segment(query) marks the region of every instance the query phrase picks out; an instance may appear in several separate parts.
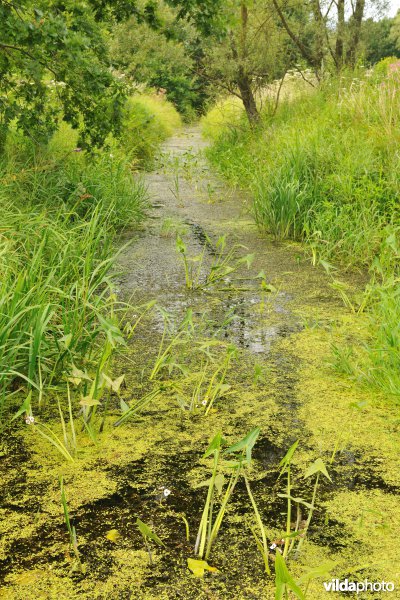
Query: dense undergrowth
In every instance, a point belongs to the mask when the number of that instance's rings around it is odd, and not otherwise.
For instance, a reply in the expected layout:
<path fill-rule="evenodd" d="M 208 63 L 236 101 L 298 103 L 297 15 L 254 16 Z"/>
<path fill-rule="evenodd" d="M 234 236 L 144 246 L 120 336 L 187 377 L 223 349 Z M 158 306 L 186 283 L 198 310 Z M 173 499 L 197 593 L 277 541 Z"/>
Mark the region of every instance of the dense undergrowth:
<path fill-rule="evenodd" d="M 0 407 L 4 423 L 9 419 L 9 404 L 21 403 L 20 393 L 33 392 L 33 398 L 41 404 L 48 392 L 76 367 L 93 368 L 117 346 L 124 343 L 120 327 L 122 305 L 116 300 L 111 275 L 115 253 L 114 242 L 119 231 L 126 227 L 135 225 L 143 218 L 146 200 L 146 190 L 139 177 L 133 175 L 132 168 L 149 165 L 160 144 L 180 122 L 177 112 L 162 99 L 142 95 L 130 100 L 127 106 L 126 133 L 121 145 L 112 139 L 108 148 L 91 154 L 78 148 L 78 134 L 64 123 L 45 147 L 24 140 L 15 132 L 10 136 L 0 163 L 0 210 L 2 216 L 0 234 Z"/>
<path fill-rule="evenodd" d="M 306 241 L 311 251 L 314 262 L 319 261 L 327 269 L 351 310 L 368 314 L 367 333 L 362 344 L 355 348 L 335 349 L 339 368 L 392 394 L 400 395 L 400 286 L 399 282 L 400 228 L 400 156 L 398 150 L 400 138 L 399 122 L 400 110 L 399 93 L 400 77 L 395 65 L 383 74 L 381 69 L 359 79 L 332 81 L 316 89 L 281 103 L 275 115 L 265 110 L 262 128 L 250 131 L 243 118 L 236 127 L 210 125 L 215 117 L 214 112 L 204 119 L 205 132 L 213 131 L 214 144 L 208 152 L 211 160 L 232 183 L 251 189 L 254 199 L 254 214 L 259 225 L 279 239 L 288 238 Z M 358 303 L 350 300 L 337 276 L 338 270 L 369 272 L 370 279 L 362 299 Z"/>
<path fill-rule="evenodd" d="M 156 153 L 161 142 L 165 141 L 176 130 L 182 125 L 181 117 L 171 103 L 166 101 L 163 96 L 152 95 L 148 94 L 141 94 L 128 99 L 126 106 L 122 140 L 122 146 L 129 157 L 137 163 L 148 167 L 152 167 L 152 161 Z"/>

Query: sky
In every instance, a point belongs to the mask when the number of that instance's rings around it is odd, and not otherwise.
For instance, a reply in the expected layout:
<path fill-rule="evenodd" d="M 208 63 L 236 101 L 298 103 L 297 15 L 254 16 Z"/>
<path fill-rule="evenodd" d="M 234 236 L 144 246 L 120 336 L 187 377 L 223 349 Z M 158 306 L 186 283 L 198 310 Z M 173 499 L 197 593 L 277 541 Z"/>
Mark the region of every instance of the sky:
<path fill-rule="evenodd" d="M 388 16 L 394 16 L 400 8 L 400 0 L 390 0 L 389 5 L 390 3 L 390 7 L 388 12 Z"/>
<path fill-rule="evenodd" d="M 387 16 L 391 17 L 395 16 L 397 12 L 400 8 L 400 0 L 386 0 L 388 8 L 387 10 L 382 12 L 381 10 L 377 9 L 377 5 L 379 6 L 380 2 L 366 2 L 366 15 L 365 13 L 366 18 L 373 18 L 374 20 L 378 20 L 382 18 L 382 16 Z"/>

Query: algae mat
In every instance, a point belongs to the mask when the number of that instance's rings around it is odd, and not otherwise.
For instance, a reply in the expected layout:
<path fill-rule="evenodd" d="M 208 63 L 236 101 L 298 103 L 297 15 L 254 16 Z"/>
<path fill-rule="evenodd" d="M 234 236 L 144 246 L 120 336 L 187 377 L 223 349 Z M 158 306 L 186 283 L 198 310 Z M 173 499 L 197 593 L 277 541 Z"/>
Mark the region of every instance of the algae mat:
<path fill-rule="evenodd" d="M 248 478 L 271 546 L 281 538 L 286 526 L 285 479 L 279 479 L 279 462 L 293 442 L 300 440 L 292 464 L 293 496 L 311 502 L 313 478 L 303 478 L 307 466 L 320 457 L 326 464 L 331 480 L 322 477 L 314 515 L 300 554 L 288 559 L 288 567 L 295 580 L 324 565 L 330 570 L 309 581 L 306 597 L 312 600 L 330 596 L 323 584 L 331 579 L 399 583 L 400 557 L 397 541 L 399 526 L 398 472 L 399 462 L 399 414 L 389 398 L 377 397 L 332 369 L 331 345 L 356 336 L 365 326 L 360 317 L 349 314 L 330 286 L 328 276 L 312 266 L 299 245 L 276 242 L 258 231 L 250 215 L 250 198 L 228 189 L 210 172 L 201 152 L 204 145 L 197 129 L 186 129 L 165 144 L 158 169 L 146 176 L 152 208 L 144 230 L 126 233 L 115 276 L 119 296 L 139 308 L 128 317 L 134 324 L 141 315 L 124 353 L 114 360 L 112 376 L 125 374 L 126 386 L 119 394 L 128 406 L 160 384 L 161 393 L 121 427 L 112 426 L 120 414 L 120 398 L 112 396 L 104 427 L 95 442 L 77 427 L 79 452 L 74 463 L 65 463 L 53 446 L 35 435 L 34 429 L 21 423 L 1 441 L 1 496 L 0 597 L 14 599 L 44 598 L 243 599 L 275 598 L 274 578 L 267 575 L 252 532 L 256 522 L 243 479 L 238 481 L 208 561 L 216 570 L 196 579 L 187 568 L 187 558 L 194 558 L 194 544 L 208 489 L 200 484 L 211 477 L 211 459 L 202 457 L 211 438 L 220 431 L 228 443 L 235 443 L 256 426 L 261 428 Z M 202 283 L 215 267 L 222 235 L 231 256 L 223 278 L 193 290 L 186 289 L 183 255 L 176 250 L 176 236 L 182 238 L 187 258 L 203 257 L 189 264 Z M 210 411 L 202 403 L 207 387 L 194 394 L 200 375 L 206 385 L 226 356 L 227 348 L 234 349 L 223 384 Z M 70 517 L 76 531 L 78 548 L 85 571 L 80 573 L 71 550 L 60 500 L 59 475 L 63 475 Z M 161 342 L 176 336 L 184 320 L 188 329 L 151 379 Z M 165 546 L 152 543 L 151 561 L 135 519 L 139 518 L 153 529 Z M 55 432 L 62 435 L 55 400 L 47 405 L 44 417 Z M 369 591 L 358 598 L 380 598 L 383 594 Z M 144 306 L 155 299 L 156 305 L 144 313 Z M 274 562 L 275 547 L 270 553 L 271 570 Z M 308 513 L 304 506 L 301 521 Z M 400 597 L 395 590 L 389 597 Z"/>

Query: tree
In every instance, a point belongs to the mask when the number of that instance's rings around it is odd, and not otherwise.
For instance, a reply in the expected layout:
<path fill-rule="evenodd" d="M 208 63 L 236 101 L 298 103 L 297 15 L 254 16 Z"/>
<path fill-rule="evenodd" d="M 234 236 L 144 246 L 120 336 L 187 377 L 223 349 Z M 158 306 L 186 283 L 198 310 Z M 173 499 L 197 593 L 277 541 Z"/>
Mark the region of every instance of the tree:
<path fill-rule="evenodd" d="M 391 41 L 395 44 L 397 51 L 400 51 L 400 10 L 399 10 L 393 20 L 390 33 L 390 37 Z"/>
<path fill-rule="evenodd" d="M 331 64 L 336 71 L 341 71 L 344 67 L 353 69 L 359 56 L 362 27 L 366 8 L 366 0 L 311 0 L 308 6 L 309 22 L 314 30 L 309 42 L 304 39 L 303 32 L 299 29 L 298 24 L 292 17 L 292 6 L 286 1 L 272 0 L 277 14 L 283 26 L 290 38 L 296 45 L 302 57 L 314 70 L 317 77 L 321 77 L 324 65 Z M 378 5 L 379 0 L 374 3 Z"/>
<path fill-rule="evenodd" d="M 400 44 L 397 49 L 395 39 L 391 36 L 394 20 L 390 18 L 384 18 L 378 21 L 370 18 L 364 21 L 361 32 L 361 42 L 364 56 L 367 64 L 371 65 L 375 64 L 386 57 L 395 56 L 400 54 Z"/>
<path fill-rule="evenodd" d="M 30 0 L 22 4 L 9 0 L 0 0 L 0 149 L 4 142 L 11 123 L 38 142 L 44 141 L 57 128 L 58 120 L 62 118 L 81 130 L 81 144 L 100 146 L 110 131 L 118 135 L 124 99 L 124 86 L 111 73 L 107 48 L 104 39 L 104 29 L 96 19 L 95 12 L 88 2 L 71 0 L 38 0 L 34 3 Z"/>
<path fill-rule="evenodd" d="M 110 49 L 113 65 L 135 82 L 166 90 L 167 99 L 174 103 L 178 110 L 185 116 L 189 118 L 196 112 L 200 112 L 209 96 L 207 83 L 195 73 L 195 65 L 198 48 L 197 31 L 189 24 L 182 20 L 177 21 L 176 10 L 168 7 L 160 0 L 152 22 L 139 18 L 137 14 L 118 24 L 113 28 Z"/>
<path fill-rule="evenodd" d="M 243 103 L 249 121 L 253 126 L 260 121 L 259 109 L 256 100 L 257 92 L 284 71 L 287 57 L 279 42 L 282 38 L 281 32 L 277 25 L 276 19 L 268 0 L 229 0 L 211 3 L 207 0 L 192 0 L 188 2 L 175 1 L 180 7 L 180 16 L 188 18 L 206 39 L 202 47 L 202 53 L 196 68 L 198 74 L 207 79 L 214 87 L 239 97 Z"/>

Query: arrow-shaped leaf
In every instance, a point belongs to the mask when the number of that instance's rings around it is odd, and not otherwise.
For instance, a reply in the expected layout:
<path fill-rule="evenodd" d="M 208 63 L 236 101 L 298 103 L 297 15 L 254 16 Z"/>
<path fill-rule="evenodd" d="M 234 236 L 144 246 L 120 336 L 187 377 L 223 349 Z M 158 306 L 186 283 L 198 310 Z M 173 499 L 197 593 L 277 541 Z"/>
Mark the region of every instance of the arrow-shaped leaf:
<path fill-rule="evenodd" d="M 188 558 L 187 563 L 188 561 L 188 567 L 192 572 L 194 576 L 200 578 L 204 576 L 205 571 L 215 572 L 219 572 L 217 568 L 210 566 L 206 561 Z"/>
<path fill-rule="evenodd" d="M 149 529 L 151 528 L 138 518 L 136 520 L 137 527 L 138 525 L 139 530 L 145 539 L 149 539 L 162 546 L 165 547 L 165 545 L 160 539 L 151 529 Z"/>
<path fill-rule="evenodd" d="M 325 477 L 331 481 L 332 481 L 331 478 L 328 473 L 325 465 L 321 458 L 319 458 L 315 461 L 309 466 L 304 475 L 305 479 L 306 478 L 318 473 L 322 473 Z"/>
<path fill-rule="evenodd" d="M 279 476 L 280 477 L 285 471 L 290 464 L 291 461 L 299 442 L 299 440 L 296 440 L 289 449 L 286 454 L 280 462 L 279 465 L 281 469 Z"/>

